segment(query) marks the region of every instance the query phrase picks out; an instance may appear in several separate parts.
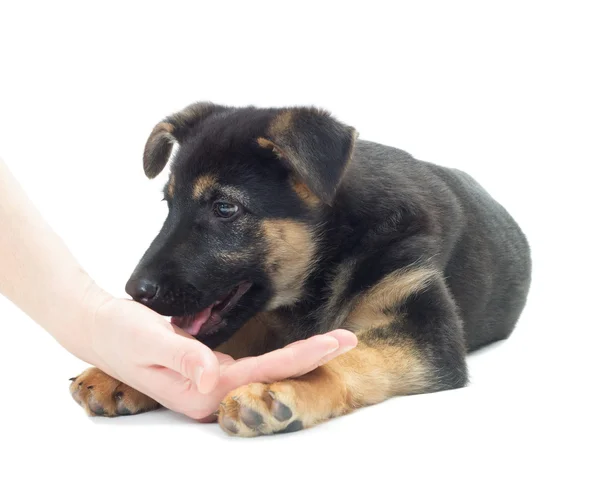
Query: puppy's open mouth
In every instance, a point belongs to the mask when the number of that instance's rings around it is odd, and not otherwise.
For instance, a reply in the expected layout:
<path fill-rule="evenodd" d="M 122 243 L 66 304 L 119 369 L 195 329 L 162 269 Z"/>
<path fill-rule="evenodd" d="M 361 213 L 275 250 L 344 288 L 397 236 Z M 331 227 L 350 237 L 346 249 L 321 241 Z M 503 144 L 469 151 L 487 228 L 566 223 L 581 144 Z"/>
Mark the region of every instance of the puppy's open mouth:
<path fill-rule="evenodd" d="M 214 332 L 220 328 L 224 323 L 224 317 L 238 302 L 241 298 L 251 287 L 253 283 L 245 282 L 238 285 L 227 294 L 203 310 L 193 315 L 177 317 L 172 317 L 171 321 L 173 325 L 179 327 L 194 337 L 201 338 Z"/>

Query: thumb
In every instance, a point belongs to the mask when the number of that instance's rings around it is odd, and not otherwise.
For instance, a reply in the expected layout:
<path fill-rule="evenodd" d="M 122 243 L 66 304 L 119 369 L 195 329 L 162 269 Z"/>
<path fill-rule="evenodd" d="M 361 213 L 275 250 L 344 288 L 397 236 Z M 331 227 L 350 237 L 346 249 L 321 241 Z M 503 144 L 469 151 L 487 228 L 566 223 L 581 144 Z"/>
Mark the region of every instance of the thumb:
<path fill-rule="evenodd" d="M 217 386 L 220 376 L 220 366 L 216 354 L 209 348 L 178 328 L 171 326 L 172 330 L 165 330 L 163 335 L 153 344 L 152 355 L 155 364 L 171 369 L 192 381 L 200 393 L 209 393 Z"/>

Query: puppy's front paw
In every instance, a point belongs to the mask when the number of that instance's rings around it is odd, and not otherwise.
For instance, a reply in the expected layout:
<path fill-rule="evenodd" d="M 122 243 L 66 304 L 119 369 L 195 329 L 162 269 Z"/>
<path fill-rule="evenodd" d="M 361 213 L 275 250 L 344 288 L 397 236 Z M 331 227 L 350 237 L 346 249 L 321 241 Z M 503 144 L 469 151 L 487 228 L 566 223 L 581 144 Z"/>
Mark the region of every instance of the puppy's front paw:
<path fill-rule="evenodd" d="M 97 368 L 90 368 L 77 377 L 71 379 L 70 392 L 75 401 L 82 406 L 87 413 L 92 416 L 105 416 L 110 417 L 136 414 L 152 410 L 160 407 L 157 402 L 106 374 Z"/>
<path fill-rule="evenodd" d="M 241 387 L 229 393 L 221 405 L 219 412 L 219 424 L 229 435 L 248 437 L 277 433 L 286 433 L 300 430 L 305 427 L 297 412 L 296 397 L 293 386 L 289 381 L 271 384 L 252 384 Z"/>

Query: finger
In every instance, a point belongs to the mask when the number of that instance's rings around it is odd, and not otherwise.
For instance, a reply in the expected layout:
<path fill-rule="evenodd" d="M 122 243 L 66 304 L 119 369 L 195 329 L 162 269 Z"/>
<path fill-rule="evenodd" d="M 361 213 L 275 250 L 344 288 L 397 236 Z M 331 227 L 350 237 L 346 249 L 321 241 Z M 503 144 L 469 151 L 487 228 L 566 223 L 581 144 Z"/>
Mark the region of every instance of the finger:
<path fill-rule="evenodd" d="M 135 388 L 152 398 L 168 409 L 184 414 L 196 420 L 210 417 L 214 413 L 223 397 L 214 393 L 204 394 L 198 392 L 194 383 L 177 372 L 166 367 L 152 367 L 145 370 L 141 377 L 140 382 L 135 384 Z"/>
<path fill-rule="evenodd" d="M 152 363 L 175 371 L 193 382 L 201 393 L 208 393 L 216 387 L 220 376 L 219 362 L 215 354 L 208 347 L 196 340 L 185 337 L 180 337 L 179 331 L 176 327 L 172 327 L 172 331 L 167 329 L 151 344 L 151 353 Z"/>
<path fill-rule="evenodd" d="M 213 413 L 203 418 L 199 418 L 197 421 L 200 423 L 213 423 L 217 421 L 218 419 L 218 415 L 215 413 Z"/>
<path fill-rule="evenodd" d="M 342 330 L 327 334 L 314 336 L 298 344 L 293 344 L 284 348 L 256 357 L 238 361 L 229 367 L 223 375 L 223 384 L 234 388 L 252 382 L 271 382 L 284 379 L 302 374 L 317 367 L 322 359 L 341 351 L 345 352 L 356 345 L 356 337 L 350 332 Z M 340 340 L 345 345 L 340 347 Z"/>
<path fill-rule="evenodd" d="M 291 347 L 297 345 L 302 344 L 307 340 L 305 339 L 301 340 L 299 340 L 289 344 L 284 347 Z"/>
<path fill-rule="evenodd" d="M 337 350 L 324 356 L 317 362 L 306 367 L 292 377 L 303 375 L 326 363 L 356 347 L 358 341 L 355 334 L 349 331 L 341 329 L 339 329 L 325 334 L 336 338 L 340 344 Z"/>
<path fill-rule="evenodd" d="M 357 346 L 358 341 L 356 335 L 352 332 L 348 330 L 342 329 L 337 329 L 332 331 L 325 334 L 330 336 L 336 338 L 339 344 L 340 348 L 349 348 L 351 349 Z"/>
<path fill-rule="evenodd" d="M 260 372 L 266 372 L 262 377 L 269 381 L 273 381 L 303 375 L 355 347 L 357 343 L 357 338 L 351 331 L 339 329 L 325 334 L 314 336 L 306 340 L 293 343 L 278 351 L 259 357 L 258 367 L 255 375 L 257 378 L 261 377 Z M 323 339 L 328 341 L 332 338 L 337 341 L 337 348 L 333 349 L 336 345 L 323 346 Z M 283 355 L 288 349 L 293 350 L 288 354 Z M 288 362 L 283 356 L 291 358 Z"/>
<path fill-rule="evenodd" d="M 215 351 L 214 350 L 214 354 L 221 365 L 227 365 L 233 363 L 235 360 L 229 355 Z"/>

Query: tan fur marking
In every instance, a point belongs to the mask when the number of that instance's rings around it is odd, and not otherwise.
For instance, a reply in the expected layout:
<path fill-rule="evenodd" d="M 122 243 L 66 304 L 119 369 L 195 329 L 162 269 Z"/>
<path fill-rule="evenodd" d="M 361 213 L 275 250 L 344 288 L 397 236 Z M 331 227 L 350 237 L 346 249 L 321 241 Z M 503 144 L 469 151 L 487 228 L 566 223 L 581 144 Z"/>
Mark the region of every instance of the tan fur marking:
<path fill-rule="evenodd" d="M 408 270 L 399 270 L 391 273 L 361 296 L 343 325 L 343 327 L 355 332 L 369 328 L 384 326 L 391 321 L 391 316 L 387 314 L 386 310 L 405 301 L 410 295 L 424 288 L 436 274 L 434 270 L 426 268 L 416 268 Z"/>
<path fill-rule="evenodd" d="M 270 125 L 269 132 L 270 135 L 275 136 L 285 134 L 289 132 L 292 127 L 294 114 L 292 110 L 286 110 L 277 115 Z"/>
<path fill-rule="evenodd" d="M 263 137 L 260 137 L 256 140 L 260 147 L 271 150 L 278 156 L 281 157 L 282 153 L 278 147 L 272 141 L 267 139 Z"/>
<path fill-rule="evenodd" d="M 175 130 L 174 126 L 167 122 L 161 122 L 154 127 L 147 140 L 144 148 L 143 159 L 144 172 L 150 178 L 154 178 L 163 170 L 169 159 L 171 154 L 173 145 L 177 143 L 176 138 L 172 134 Z"/>
<path fill-rule="evenodd" d="M 330 363 L 331 370 L 339 374 L 347 391 L 349 403 L 352 408 L 378 403 L 396 395 L 406 395 L 420 393 L 430 386 L 430 373 L 429 368 L 419 351 L 409 338 L 399 341 L 395 339 L 394 344 L 359 345 L 357 349 L 342 356 Z M 358 334 L 359 340 L 362 335 Z"/>
<path fill-rule="evenodd" d="M 168 185 L 167 192 L 169 197 L 172 198 L 174 197 L 175 185 L 175 175 L 173 174 L 171 174 Z"/>
<path fill-rule="evenodd" d="M 309 206 L 314 208 L 320 205 L 320 201 L 316 195 L 303 183 L 297 180 L 293 180 L 293 189 L 304 202 Z"/>
<path fill-rule="evenodd" d="M 290 305 L 299 298 L 302 292 L 304 283 L 310 271 L 313 263 L 316 244 L 308 225 L 289 220 L 265 220 L 262 224 L 262 230 L 269 247 L 266 265 L 271 272 L 271 276 L 275 289 L 275 297 L 267 307 L 271 309 L 284 305 Z"/>
<path fill-rule="evenodd" d="M 272 386 L 280 397 L 282 402 L 294 404 L 296 413 L 301 417 L 305 427 L 314 425 L 329 417 L 338 416 L 349 412 L 350 407 L 344 387 L 340 382 L 340 376 L 327 365 L 326 365 L 295 379 L 276 383 Z"/>
<path fill-rule="evenodd" d="M 176 130 L 173 124 L 166 122 L 161 122 L 156 124 L 149 136 L 148 140 L 153 140 L 157 137 L 161 135 L 166 135 L 164 134 L 171 135 Z M 171 138 L 171 141 L 176 142 L 175 138 Z"/>
<path fill-rule="evenodd" d="M 298 151 L 297 139 L 295 139 L 294 122 L 294 110 L 287 110 L 282 112 L 273 119 L 268 130 L 268 136 L 273 139 L 259 138 L 259 145 L 272 150 L 280 157 L 286 159 L 295 169 L 302 179 L 311 175 L 311 167 L 307 165 L 304 158 Z M 355 143 L 358 136 L 357 132 L 353 130 L 351 145 L 348 151 L 348 156 L 344 161 L 343 171 L 347 167 L 352 157 Z M 330 116 L 327 112 L 317 109 L 312 109 L 312 113 L 323 116 Z"/>
<path fill-rule="evenodd" d="M 252 318 L 241 327 L 229 340 L 217 347 L 217 351 L 227 354 L 236 359 L 263 354 L 266 350 L 269 336 L 272 330 L 269 325 L 267 313 L 261 313 Z"/>
<path fill-rule="evenodd" d="M 290 110 L 282 112 L 273 119 L 268 132 L 269 136 L 275 139 L 271 148 L 276 152 L 278 156 L 286 159 L 303 176 L 308 176 L 310 169 L 305 164 L 302 158 L 296 154 L 296 149 L 290 145 L 290 141 L 294 134 L 293 125 L 294 113 Z"/>
<path fill-rule="evenodd" d="M 158 123 L 160 127 L 161 125 L 161 129 L 166 132 L 172 134 L 175 130 L 175 126 L 172 124 L 167 122 Z"/>
<path fill-rule="evenodd" d="M 210 175 L 205 175 L 198 177 L 194 183 L 193 190 L 193 199 L 199 199 L 202 194 L 204 193 L 216 184 L 216 180 L 214 176 Z"/>
<path fill-rule="evenodd" d="M 320 201 L 314 193 L 304 183 L 292 177 L 292 188 L 305 203 L 311 207 L 315 207 L 319 205 Z M 285 153 L 273 142 L 263 137 L 259 137 L 256 142 L 262 147 L 273 151 L 278 157 L 283 158 Z"/>

